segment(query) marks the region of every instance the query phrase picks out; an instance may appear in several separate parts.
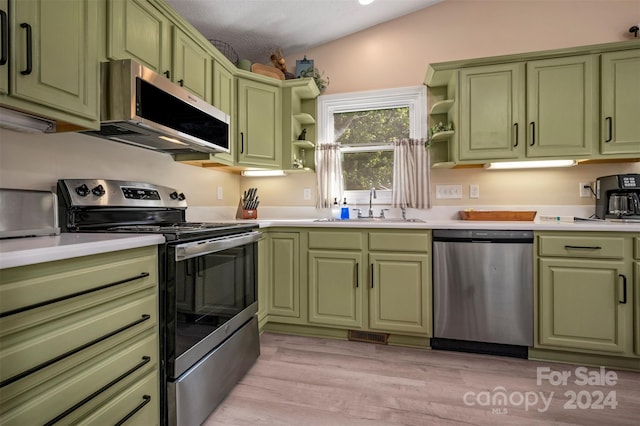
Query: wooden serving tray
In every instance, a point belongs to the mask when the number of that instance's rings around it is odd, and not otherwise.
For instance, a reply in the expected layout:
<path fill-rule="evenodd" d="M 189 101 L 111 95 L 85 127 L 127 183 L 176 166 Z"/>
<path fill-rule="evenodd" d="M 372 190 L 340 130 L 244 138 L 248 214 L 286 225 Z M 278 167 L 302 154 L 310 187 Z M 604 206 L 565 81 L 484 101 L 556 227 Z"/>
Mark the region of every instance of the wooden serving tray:
<path fill-rule="evenodd" d="M 536 215 L 537 211 L 459 211 L 460 220 L 492 221 L 533 221 Z"/>

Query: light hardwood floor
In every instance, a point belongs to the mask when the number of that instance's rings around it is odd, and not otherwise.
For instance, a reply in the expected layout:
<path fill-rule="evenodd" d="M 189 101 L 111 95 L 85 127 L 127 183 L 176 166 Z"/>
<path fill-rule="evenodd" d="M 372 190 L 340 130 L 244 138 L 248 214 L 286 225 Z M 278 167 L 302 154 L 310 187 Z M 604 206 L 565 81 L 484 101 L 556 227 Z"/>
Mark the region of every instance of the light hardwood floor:
<path fill-rule="evenodd" d="M 256 364 L 204 424 L 208 426 L 223 425 L 529 425 L 640 425 L 640 373 L 606 369 L 610 381 L 614 373 L 617 377 L 615 385 L 580 384 L 582 370 L 576 370 L 579 366 L 455 352 L 406 348 L 345 341 L 265 333 L 261 337 L 261 355 Z M 552 385 L 546 378 L 538 385 L 538 367 L 545 368 L 553 377 L 569 373 L 567 384 Z M 602 377 L 599 367 L 588 367 L 585 372 L 590 377 Z M 571 405 L 571 392 L 576 394 L 575 409 L 566 408 Z M 597 408 L 601 393 L 610 398 L 602 400 L 602 409 Z M 507 396 L 506 404 L 499 405 L 501 392 Z M 613 410 L 610 403 L 618 403 Z M 550 403 L 543 402 L 541 395 Z"/>

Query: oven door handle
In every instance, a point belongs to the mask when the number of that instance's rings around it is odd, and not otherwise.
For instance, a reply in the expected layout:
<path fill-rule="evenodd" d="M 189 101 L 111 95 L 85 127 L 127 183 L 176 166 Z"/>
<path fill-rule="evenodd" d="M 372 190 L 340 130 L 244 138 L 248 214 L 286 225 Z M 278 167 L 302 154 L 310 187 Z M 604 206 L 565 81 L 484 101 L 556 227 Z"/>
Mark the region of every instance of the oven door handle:
<path fill-rule="evenodd" d="M 187 243 L 177 245 L 175 249 L 175 260 L 180 261 L 208 254 L 238 247 L 258 241 L 261 237 L 261 233 L 256 231 L 222 237 L 218 237 L 210 239 Z"/>

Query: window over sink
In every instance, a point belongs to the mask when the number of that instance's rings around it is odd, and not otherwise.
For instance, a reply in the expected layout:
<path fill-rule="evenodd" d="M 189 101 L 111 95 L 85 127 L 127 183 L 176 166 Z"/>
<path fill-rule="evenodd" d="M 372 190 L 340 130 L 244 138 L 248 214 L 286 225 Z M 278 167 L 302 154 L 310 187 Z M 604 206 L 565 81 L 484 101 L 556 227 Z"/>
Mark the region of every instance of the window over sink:
<path fill-rule="evenodd" d="M 339 144 L 343 171 L 344 195 L 352 202 L 363 204 L 369 202 L 369 192 L 372 187 L 376 188 L 377 198 L 372 201 L 376 204 L 390 204 L 393 181 L 393 141 L 397 139 L 412 138 L 423 138 L 426 134 L 426 88 L 422 86 L 357 92 L 320 96 L 318 100 L 318 138 L 320 143 L 335 142 Z"/>

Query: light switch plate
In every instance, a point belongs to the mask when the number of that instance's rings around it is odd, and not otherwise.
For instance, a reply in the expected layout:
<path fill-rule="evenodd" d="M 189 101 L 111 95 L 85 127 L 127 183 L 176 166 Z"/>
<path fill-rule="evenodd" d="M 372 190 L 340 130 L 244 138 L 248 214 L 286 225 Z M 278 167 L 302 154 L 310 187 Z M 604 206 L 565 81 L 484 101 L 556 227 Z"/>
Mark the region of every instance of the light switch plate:
<path fill-rule="evenodd" d="M 217 200 L 222 200 L 223 198 L 223 187 L 219 186 L 217 188 Z"/>
<path fill-rule="evenodd" d="M 477 184 L 470 184 L 469 187 L 469 198 L 478 198 L 480 197 L 479 192 L 479 185 Z"/>
<path fill-rule="evenodd" d="M 304 200 L 310 200 L 311 198 L 311 189 L 309 188 L 304 188 L 303 194 L 304 196 Z"/>
<path fill-rule="evenodd" d="M 436 184 L 436 199 L 462 199 L 462 185 L 440 185 Z"/>

